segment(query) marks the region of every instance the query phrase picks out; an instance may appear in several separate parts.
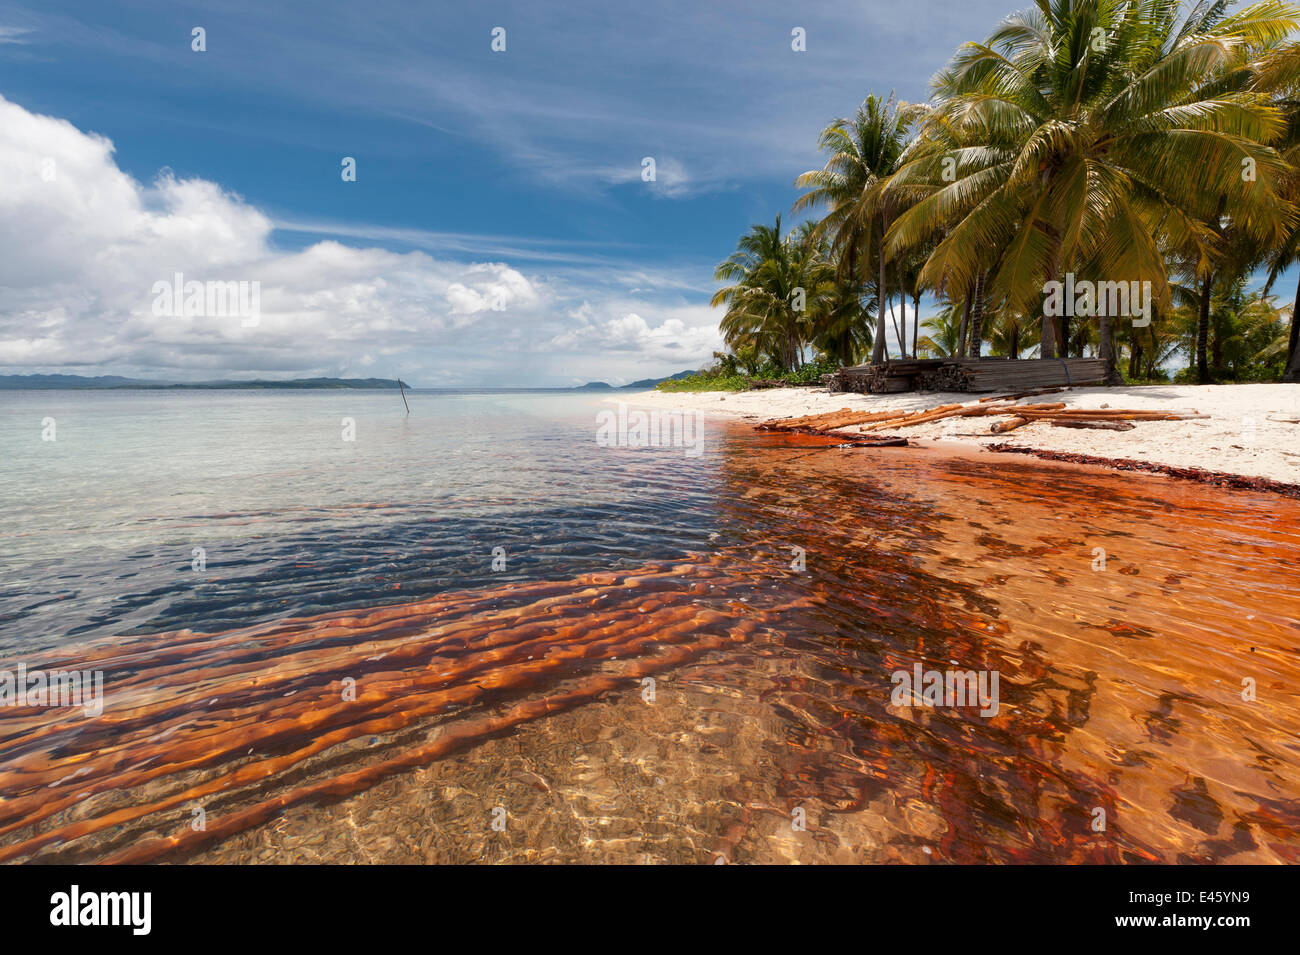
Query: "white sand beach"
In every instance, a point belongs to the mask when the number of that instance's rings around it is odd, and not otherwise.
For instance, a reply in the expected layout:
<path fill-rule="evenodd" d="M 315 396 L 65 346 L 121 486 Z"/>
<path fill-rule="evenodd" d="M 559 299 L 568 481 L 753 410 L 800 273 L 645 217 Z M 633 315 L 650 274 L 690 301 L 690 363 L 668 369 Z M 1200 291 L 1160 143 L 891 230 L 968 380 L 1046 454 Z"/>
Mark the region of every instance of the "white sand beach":
<path fill-rule="evenodd" d="M 923 446 L 947 441 L 978 445 L 999 444 L 1117 459 L 1129 459 L 1182 468 L 1194 468 L 1300 484 L 1300 384 L 1168 385 L 1075 388 L 1049 396 L 1024 399 L 1028 402 L 1063 401 L 1068 408 L 1103 408 L 1194 412 L 1211 417 L 1184 421 L 1138 421 L 1132 431 L 1096 431 L 1059 428 L 1046 421 L 1033 422 L 1004 435 L 990 433 L 990 424 L 1006 418 L 951 418 L 883 432 L 906 437 Z M 912 393 L 893 395 L 831 394 L 821 388 L 781 388 L 738 392 L 642 392 L 620 399 L 633 406 L 694 410 L 744 419 L 754 422 L 848 409 L 857 411 L 916 410 L 957 403 L 974 405 L 986 394 Z M 861 427 L 846 427 L 845 432 L 858 432 Z"/>

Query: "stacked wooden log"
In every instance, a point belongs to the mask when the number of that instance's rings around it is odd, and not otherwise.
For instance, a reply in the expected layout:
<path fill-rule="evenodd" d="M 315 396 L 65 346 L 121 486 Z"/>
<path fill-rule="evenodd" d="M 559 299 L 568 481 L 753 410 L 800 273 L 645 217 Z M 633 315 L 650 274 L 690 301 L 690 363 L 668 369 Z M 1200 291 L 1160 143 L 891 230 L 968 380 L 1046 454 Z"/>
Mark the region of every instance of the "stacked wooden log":
<path fill-rule="evenodd" d="M 916 389 L 918 375 L 931 372 L 943 364 L 944 359 L 927 359 L 923 360 L 904 360 L 862 365 L 841 369 L 839 378 L 843 391 L 878 394 L 907 392 Z"/>
<path fill-rule="evenodd" d="M 1022 390 L 1046 387 L 1090 385 L 1104 383 L 1107 372 L 1106 363 L 1103 359 L 1078 358 L 1074 359 L 1020 360 L 998 359 L 969 359 L 945 363 L 934 371 L 926 380 L 933 391 L 984 392 L 1007 390 Z"/>
<path fill-rule="evenodd" d="M 1023 391 L 1037 388 L 1102 384 L 1106 378 L 1106 363 L 1100 358 L 1032 360 L 952 358 L 948 359 L 903 360 L 842 368 L 828 387 L 834 390 L 876 394 L 908 392 L 913 390 L 955 392 Z"/>

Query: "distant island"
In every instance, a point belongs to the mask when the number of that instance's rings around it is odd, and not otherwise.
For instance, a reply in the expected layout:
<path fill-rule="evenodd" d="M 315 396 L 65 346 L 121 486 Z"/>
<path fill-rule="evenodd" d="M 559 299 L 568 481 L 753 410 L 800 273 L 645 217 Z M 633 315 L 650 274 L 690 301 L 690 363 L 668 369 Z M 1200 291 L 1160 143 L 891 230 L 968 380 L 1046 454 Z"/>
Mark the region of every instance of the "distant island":
<path fill-rule="evenodd" d="M 142 380 L 117 376 L 85 376 L 56 374 L 0 375 L 0 389 L 7 390 L 94 389 L 193 389 L 202 390 L 257 389 L 399 389 L 398 380 L 374 378 L 357 379 L 335 378 L 317 378 L 282 380 L 213 381 L 192 383 Z M 409 389 L 412 385 L 402 380 L 401 385 Z"/>
<path fill-rule="evenodd" d="M 653 388 L 665 381 L 676 381 L 691 377 L 697 373 L 695 370 L 686 370 L 673 375 L 660 378 L 644 379 L 633 382 L 622 387 L 628 390 L 633 389 L 644 390 Z"/>
<path fill-rule="evenodd" d="M 0 375 L 0 390 L 94 390 L 117 389 L 178 390 L 226 390 L 249 389 L 292 390 L 321 389 L 398 389 L 399 381 L 394 379 L 369 378 L 361 379 L 339 378 L 316 378 L 281 380 L 210 381 L 193 383 L 138 379 L 119 376 L 85 376 L 62 374 L 32 374 L 28 375 Z M 666 380 L 677 380 L 694 375 L 694 371 L 684 371 L 664 378 L 643 379 L 617 388 L 605 382 L 589 382 L 583 385 L 566 388 L 522 390 L 556 391 L 616 390 L 649 389 Z M 406 390 L 414 387 L 403 379 L 400 383 Z"/>

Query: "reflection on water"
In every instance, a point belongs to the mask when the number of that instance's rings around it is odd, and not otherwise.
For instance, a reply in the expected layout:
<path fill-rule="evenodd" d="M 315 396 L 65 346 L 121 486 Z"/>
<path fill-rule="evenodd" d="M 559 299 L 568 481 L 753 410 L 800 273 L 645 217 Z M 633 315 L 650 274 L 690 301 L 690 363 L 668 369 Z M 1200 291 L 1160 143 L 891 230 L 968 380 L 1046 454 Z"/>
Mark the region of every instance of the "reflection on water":
<path fill-rule="evenodd" d="M 676 451 L 598 449 L 576 414 L 554 414 L 510 435 L 546 489 L 509 477 L 510 495 L 458 471 L 464 521 L 433 492 L 411 493 L 412 462 L 376 478 L 387 512 L 354 507 L 345 490 L 320 504 L 318 529 L 295 527 L 302 500 L 264 507 L 275 532 L 254 541 L 246 508 L 205 512 L 245 554 L 304 548 L 319 575 L 287 573 L 283 557 L 215 582 L 205 598 L 180 597 L 176 584 L 116 592 L 103 611 L 120 637 L 95 628 L 22 657 L 28 664 L 103 669 L 108 702 L 98 720 L 76 710 L 11 709 L 0 714 L 0 860 L 830 862 L 1300 862 L 1300 713 L 1295 686 L 1300 629 L 1300 501 L 1046 463 L 908 449 L 842 450 L 810 438 L 756 435 L 741 425 L 714 425 L 706 455 L 691 462 Z M 893 707 L 890 674 L 915 666 L 999 673 L 998 714 L 983 718 L 978 707 Z M 512 527 L 526 543 L 510 546 L 512 578 L 457 574 L 450 554 L 458 533 L 474 534 L 477 553 Z M 360 565 L 385 545 L 398 577 L 375 580 Z M 144 533 L 133 543 L 142 554 L 157 547 Z"/>

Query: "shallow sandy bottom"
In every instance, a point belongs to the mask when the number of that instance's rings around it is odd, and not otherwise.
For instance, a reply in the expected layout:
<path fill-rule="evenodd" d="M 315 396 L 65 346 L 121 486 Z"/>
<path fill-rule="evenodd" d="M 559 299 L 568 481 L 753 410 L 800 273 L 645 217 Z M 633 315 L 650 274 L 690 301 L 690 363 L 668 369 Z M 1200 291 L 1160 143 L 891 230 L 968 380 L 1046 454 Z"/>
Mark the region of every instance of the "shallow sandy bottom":
<path fill-rule="evenodd" d="M 978 445 L 1007 444 L 1037 449 L 1143 461 L 1183 468 L 1197 468 L 1300 484 L 1300 423 L 1288 423 L 1300 419 L 1300 384 L 1249 384 L 1245 385 L 1092 387 L 1073 389 L 1036 401 L 1064 401 L 1068 407 L 1152 409 L 1206 414 L 1212 417 L 1197 420 L 1138 422 L 1132 431 L 1120 432 L 1057 428 L 1046 422 L 1034 422 L 1005 435 L 991 434 L 989 418 L 947 419 L 889 432 L 911 438 L 922 444 L 947 441 Z M 944 393 L 915 393 L 892 395 L 831 394 L 820 388 L 781 388 L 747 392 L 641 393 L 618 399 L 634 406 L 700 411 L 760 421 L 847 409 L 866 411 L 915 410 L 955 403 L 976 404 L 983 395 Z"/>

